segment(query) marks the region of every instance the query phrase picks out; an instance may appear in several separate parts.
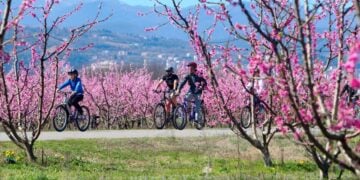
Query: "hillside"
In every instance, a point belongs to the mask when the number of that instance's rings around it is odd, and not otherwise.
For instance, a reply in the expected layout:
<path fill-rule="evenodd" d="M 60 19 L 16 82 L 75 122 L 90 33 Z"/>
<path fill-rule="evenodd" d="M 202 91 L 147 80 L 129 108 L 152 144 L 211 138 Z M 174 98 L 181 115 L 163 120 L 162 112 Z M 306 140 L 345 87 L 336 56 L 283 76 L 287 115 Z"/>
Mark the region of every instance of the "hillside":
<path fill-rule="evenodd" d="M 166 61 L 192 60 L 191 50 L 188 44 L 186 34 L 180 30 L 167 24 L 155 31 L 145 32 L 145 28 L 152 27 L 165 23 L 167 19 L 152 13 L 154 7 L 144 6 L 131 6 L 116 0 L 88 0 L 83 2 L 83 7 L 66 21 L 59 29 L 57 36 L 65 37 L 68 28 L 85 23 L 89 20 L 94 17 L 101 1 L 103 5 L 101 12 L 101 17 L 105 17 L 112 14 L 112 17 L 107 21 L 96 26 L 94 30 L 85 36 L 80 41 L 75 44 L 75 47 L 80 47 L 94 42 L 94 47 L 84 52 L 79 52 L 72 55 L 70 59 L 71 63 L 76 66 L 86 66 L 99 61 L 105 60 L 109 60 L 117 62 L 124 61 L 127 63 L 140 65 L 147 61 L 166 63 Z M 51 17 L 54 18 L 72 10 L 80 1 L 63 1 L 61 5 L 54 8 Z M 224 30 L 223 25 L 219 24 L 213 36 L 212 42 L 224 42 L 234 38 L 229 36 Z M 235 7 L 229 7 L 232 16 L 234 21 L 246 24 L 247 22 L 246 18 L 242 16 L 239 8 Z M 203 30 L 208 28 L 214 19 L 208 16 L 202 11 L 199 18 L 201 22 L 199 29 Z M 32 18 L 28 18 L 23 21 L 30 29 L 38 26 Z M 318 23 L 318 29 L 320 30 L 324 27 L 324 23 Z M 183 12 L 187 14 L 192 7 L 184 8 Z M 245 46 L 240 40 L 235 43 L 240 46 Z M 139 13 L 144 13 L 145 15 L 139 17 Z"/>

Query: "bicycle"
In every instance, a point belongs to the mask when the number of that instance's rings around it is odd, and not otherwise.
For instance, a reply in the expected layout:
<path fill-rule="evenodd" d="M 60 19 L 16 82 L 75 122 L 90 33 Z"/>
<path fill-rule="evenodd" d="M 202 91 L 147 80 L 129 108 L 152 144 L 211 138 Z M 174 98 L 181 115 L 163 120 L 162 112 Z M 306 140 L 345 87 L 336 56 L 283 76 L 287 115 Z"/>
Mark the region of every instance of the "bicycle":
<path fill-rule="evenodd" d="M 257 98 L 259 97 L 254 97 L 254 119 L 257 126 L 262 126 L 262 125 L 265 120 L 267 113 L 267 111 L 265 105 Z M 240 125 L 244 128 L 246 129 L 250 127 L 252 123 L 251 120 L 251 104 L 249 101 L 246 106 L 242 108 L 241 112 L 240 113 Z"/>
<path fill-rule="evenodd" d="M 53 120 L 53 125 L 56 131 L 60 132 L 64 131 L 67 125 L 71 123 L 75 123 L 77 127 L 81 132 L 85 131 L 89 128 L 90 124 L 90 113 L 89 108 L 85 106 L 81 106 L 82 109 L 84 114 L 80 116 L 76 110 L 74 111 L 73 112 L 71 108 L 67 103 L 69 99 L 68 95 L 71 94 L 68 92 L 62 92 L 64 95 L 64 99 L 62 104 L 56 106 L 55 110 L 55 114 Z"/>
<path fill-rule="evenodd" d="M 353 106 L 354 112 L 355 110 L 354 116 L 356 119 L 360 119 L 360 106 L 358 101 L 360 96 L 360 94 L 357 94 L 352 97 L 347 96 L 346 98 L 346 102 L 348 106 L 349 105 Z"/>
<path fill-rule="evenodd" d="M 161 99 L 160 103 L 156 104 L 155 107 L 153 116 L 155 127 L 158 129 L 163 129 L 165 125 L 172 121 L 173 125 L 176 129 L 181 130 L 186 126 L 186 120 L 181 120 L 183 121 L 178 122 L 174 115 L 174 111 L 175 111 L 172 107 L 173 107 L 173 103 L 171 107 L 171 108 L 172 110 L 169 117 L 167 117 L 165 107 L 166 101 L 169 100 L 166 96 L 167 91 L 153 91 L 158 94 L 163 93 L 162 99 Z"/>
<path fill-rule="evenodd" d="M 187 120 L 189 120 L 189 122 L 192 122 L 196 129 L 200 130 L 204 128 L 206 123 L 206 112 L 204 106 L 204 100 L 201 100 L 201 107 L 200 114 L 197 115 L 197 117 L 201 117 L 201 120 L 196 120 L 196 109 L 195 100 L 192 98 L 188 98 L 189 94 L 187 94 L 184 99 L 183 103 L 176 107 L 174 116 L 178 119 L 180 118 L 184 123 L 181 125 L 183 126 L 177 127 L 181 130 L 185 128 L 186 126 Z"/>

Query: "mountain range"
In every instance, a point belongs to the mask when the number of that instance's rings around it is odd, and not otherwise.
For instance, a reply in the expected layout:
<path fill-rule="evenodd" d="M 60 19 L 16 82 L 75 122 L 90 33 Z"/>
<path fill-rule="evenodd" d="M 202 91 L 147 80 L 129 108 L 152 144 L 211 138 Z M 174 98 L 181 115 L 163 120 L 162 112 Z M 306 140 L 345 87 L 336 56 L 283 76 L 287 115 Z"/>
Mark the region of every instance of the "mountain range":
<path fill-rule="evenodd" d="M 63 27 L 72 27 L 84 24 L 95 17 L 101 3 L 102 7 L 99 19 L 112 15 L 110 19 L 102 23 L 99 24 L 94 28 L 99 29 L 104 29 L 119 33 L 133 34 L 150 37 L 151 36 L 160 36 L 170 38 L 175 38 L 184 40 L 188 39 L 185 33 L 169 24 L 164 25 L 168 20 L 168 19 L 153 12 L 154 7 L 144 6 L 132 6 L 118 0 L 85 0 L 81 9 L 64 22 Z M 75 8 L 81 1 L 62 0 L 60 4 L 54 7 L 51 13 L 50 17 L 53 18 L 63 15 Z M 206 15 L 207 12 L 201 11 L 200 18 L 201 23 L 199 29 L 204 30 L 212 25 L 213 21 L 213 17 Z M 27 26 L 32 26 L 36 25 L 33 18 L 26 18 L 24 22 Z M 214 34 L 214 39 L 227 39 L 222 31 Z M 237 22 L 246 23 L 245 17 L 234 15 L 234 18 Z M 155 31 L 145 32 L 145 28 L 154 27 L 158 26 L 163 25 Z M 182 10 L 186 15 L 194 7 L 186 7 Z M 235 14 L 240 14 L 240 10 L 238 7 L 231 7 L 233 12 L 239 12 Z M 219 29 L 223 29 L 223 27 L 218 27 Z M 156 7 L 160 9 L 162 7 Z"/>
<path fill-rule="evenodd" d="M 70 62 L 76 66 L 85 65 L 103 60 L 125 61 L 129 63 L 142 63 L 146 60 L 157 62 L 157 60 L 175 61 L 192 59 L 191 50 L 187 42 L 188 38 L 185 33 L 169 24 L 164 25 L 154 31 L 146 32 L 144 28 L 155 27 L 163 24 L 168 21 L 166 17 L 160 16 L 153 12 L 154 7 L 144 6 L 131 6 L 118 0 L 84 0 L 82 8 L 65 21 L 59 29 L 67 29 L 78 26 L 87 22 L 95 17 L 98 11 L 100 3 L 103 7 L 100 11 L 100 19 L 111 15 L 111 18 L 106 21 L 99 24 L 76 44 L 76 46 L 84 45 L 87 43 L 95 43 L 94 47 L 81 54 L 71 55 Z M 50 20 L 69 12 L 77 6 L 80 1 L 62 0 L 60 4 L 54 7 L 50 16 Z M 219 23 L 213 35 L 212 41 L 225 43 L 231 37 L 225 32 L 223 24 Z M 206 15 L 206 11 L 202 10 L 199 16 L 200 21 L 199 28 L 200 32 L 211 26 L 214 20 L 214 17 Z M 243 15 L 239 7 L 233 7 L 229 7 L 234 22 L 238 22 L 242 24 L 247 24 L 247 19 Z M 24 19 L 24 23 L 31 28 L 37 28 L 33 18 L 28 18 Z M 181 11 L 187 15 L 195 7 L 186 7 Z M 320 22 L 317 26 L 321 29 L 326 26 L 326 22 Z M 65 33 L 70 31 L 60 31 L 60 36 L 66 37 Z M 245 6 L 251 6 L 248 2 Z M 244 44 L 239 43 L 240 46 Z"/>

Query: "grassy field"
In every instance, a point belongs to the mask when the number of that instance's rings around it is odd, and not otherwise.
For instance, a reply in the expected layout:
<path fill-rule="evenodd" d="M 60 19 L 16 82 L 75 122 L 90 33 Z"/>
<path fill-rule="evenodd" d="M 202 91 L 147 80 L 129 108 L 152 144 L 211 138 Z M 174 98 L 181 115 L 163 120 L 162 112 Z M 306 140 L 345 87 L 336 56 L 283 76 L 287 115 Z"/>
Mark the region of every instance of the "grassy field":
<path fill-rule="evenodd" d="M 7 164 L 3 161 L 4 155 L 0 154 L 0 179 L 308 179 L 318 179 L 319 173 L 315 164 L 309 160 L 301 147 L 295 145 L 286 139 L 276 138 L 270 149 L 276 166 L 269 168 L 264 167 L 260 153 L 243 140 L 233 137 L 223 137 L 209 138 L 205 137 L 188 139 L 172 138 L 132 139 L 97 140 L 46 141 L 38 142 L 36 148 L 38 158 L 38 164 L 28 164 L 22 152 L 10 143 L 0 143 L 0 152 L 7 150 L 14 150 L 18 160 L 16 164 Z M 357 179 L 347 171 L 344 175 L 344 179 Z M 331 176 L 335 177 L 336 166 L 332 170 Z"/>

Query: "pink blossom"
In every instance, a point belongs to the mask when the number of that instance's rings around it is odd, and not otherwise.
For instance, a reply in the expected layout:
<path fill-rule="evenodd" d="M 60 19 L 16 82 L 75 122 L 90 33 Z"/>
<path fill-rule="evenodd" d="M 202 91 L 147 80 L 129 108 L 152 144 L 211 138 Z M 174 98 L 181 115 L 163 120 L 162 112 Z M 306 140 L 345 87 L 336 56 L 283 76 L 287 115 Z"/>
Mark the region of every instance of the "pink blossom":
<path fill-rule="evenodd" d="M 243 30 L 247 27 L 238 23 L 237 24 L 236 22 L 235 27 L 240 30 Z"/>
<path fill-rule="evenodd" d="M 154 31 L 158 29 L 158 27 L 149 27 L 144 29 L 145 32 L 149 32 Z"/>
<path fill-rule="evenodd" d="M 350 82 L 350 86 L 354 88 L 360 88 L 360 80 L 356 79 L 352 79 Z"/>
<path fill-rule="evenodd" d="M 138 12 L 137 15 L 139 16 L 143 16 L 146 15 L 142 12 Z"/>
<path fill-rule="evenodd" d="M 10 60 L 10 55 L 2 50 L 0 50 L 0 63 L 8 63 Z"/>

